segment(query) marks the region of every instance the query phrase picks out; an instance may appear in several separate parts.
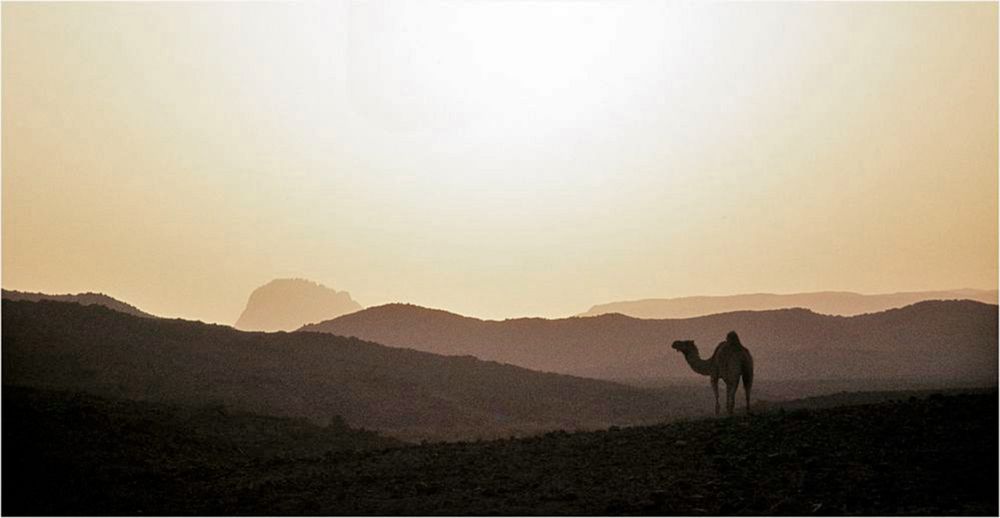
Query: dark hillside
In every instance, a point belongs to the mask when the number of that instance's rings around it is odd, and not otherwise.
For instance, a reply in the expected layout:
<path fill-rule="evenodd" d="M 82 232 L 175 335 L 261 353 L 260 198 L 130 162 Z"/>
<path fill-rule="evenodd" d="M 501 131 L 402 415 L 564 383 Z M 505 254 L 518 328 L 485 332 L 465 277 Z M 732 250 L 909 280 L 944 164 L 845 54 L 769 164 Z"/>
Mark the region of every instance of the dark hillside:
<path fill-rule="evenodd" d="M 655 514 L 660 515 L 805 514 L 920 515 L 965 514 L 997 514 L 997 394 L 914 399 L 875 405 L 775 413 L 756 417 L 753 421 L 705 420 L 658 426 L 573 434 L 551 433 L 541 437 L 476 444 L 442 444 L 373 454 L 339 463 L 316 461 L 310 467 L 298 466 L 300 475 L 283 474 L 273 482 L 276 496 L 262 507 L 295 508 L 307 513 L 388 514 Z M 294 496 L 278 496 L 284 489 L 324 495 L 316 500 L 303 501 Z"/>
<path fill-rule="evenodd" d="M 215 497 L 197 482 L 205 479 L 236 478 L 234 473 L 277 459 L 312 457 L 357 450 L 378 449 L 402 445 L 400 441 L 380 436 L 373 432 L 352 429 L 336 421 L 323 428 L 302 419 L 275 418 L 244 413 L 230 414 L 220 407 L 190 407 L 99 398 L 83 394 L 3 386 L 3 514 L 133 514 L 162 498 L 175 499 L 186 493 L 205 502 Z M 188 508 L 181 504 L 176 511 Z"/>
<path fill-rule="evenodd" d="M 464 357 L 446 357 L 319 333 L 258 333 L 237 331 L 229 327 L 179 320 L 137 318 L 100 307 L 54 302 L 3 302 L 2 370 L 4 383 L 42 388 L 88 392 L 109 397 L 225 407 L 267 415 L 308 418 L 321 424 L 340 414 L 349 424 L 412 439 L 484 438 L 559 429 L 583 429 L 661 421 L 668 416 L 685 416 L 682 408 L 672 406 L 660 392 L 634 388 L 615 383 L 540 372 Z"/>
<path fill-rule="evenodd" d="M 22 301 L 35 301 L 46 300 L 62 302 L 71 302 L 83 305 L 99 305 L 117 311 L 136 316 L 151 318 L 158 318 L 153 315 L 145 312 L 127 303 L 101 293 L 89 293 L 57 295 L 52 295 L 40 293 L 24 292 L 13 290 L 2 290 L 2 296 L 3 300 Z"/>
<path fill-rule="evenodd" d="M 176 414 L 155 405 L 113 402 L 4 388 L 3 514 L 303 515 L 479 515 L 483 514 L 664 515 L 997 515 L 997 392 L 903 399 L 871 405 L 766 413 L 750 420 L 708 419 L 653 426 L 575 433 L 555 432 L 525 439 L 433 444 L 380 449 L 347 448 L 307 457 L 266 449 L 241 452 L 226 434 L 188 436 L 175 426 Z M 288 445 L 309 444 L 326 431 L 308 427 L 300 439 L 288 436 Z M 280 420 L 283 431 L 299 427 Z"/>

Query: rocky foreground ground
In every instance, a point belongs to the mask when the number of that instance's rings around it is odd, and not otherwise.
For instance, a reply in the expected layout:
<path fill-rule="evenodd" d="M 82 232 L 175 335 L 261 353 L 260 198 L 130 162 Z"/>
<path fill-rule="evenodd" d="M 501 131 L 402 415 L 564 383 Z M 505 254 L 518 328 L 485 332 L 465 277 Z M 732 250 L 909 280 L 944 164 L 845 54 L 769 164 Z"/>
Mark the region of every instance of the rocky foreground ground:
<path fill-rule="evenodd" d="M 160 515 L 301 514 L 471 514 L 842 515 L 997 515 L 997 393 L 937 395 L 866 405 L 770 412 L 751 418 L 709 419 L 595 432 L 554 432 L 528 439 L 408 445 L 370 433 L 337 426 L 319 427 L 300 421 L 225 414 L 225 409 L 186 410 L 163 405 L 103 400 L 95 397 L 4 387 L 2 514 L 156 514 Z"/>

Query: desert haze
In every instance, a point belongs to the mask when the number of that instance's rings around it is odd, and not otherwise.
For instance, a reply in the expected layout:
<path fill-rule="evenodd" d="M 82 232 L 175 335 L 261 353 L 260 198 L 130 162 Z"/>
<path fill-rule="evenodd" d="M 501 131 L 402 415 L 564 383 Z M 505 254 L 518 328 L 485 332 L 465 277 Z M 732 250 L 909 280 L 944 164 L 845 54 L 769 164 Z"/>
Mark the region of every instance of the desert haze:
<path fill-rule="evenodd" d="M 2 431 L 1 515 L 684 515 L 997 515 L 998 289 L 998 7 L 996 2 L 760 2 L 333 0 L 326 2 L 4 2 L 0 11 L 0 192 Z"/>

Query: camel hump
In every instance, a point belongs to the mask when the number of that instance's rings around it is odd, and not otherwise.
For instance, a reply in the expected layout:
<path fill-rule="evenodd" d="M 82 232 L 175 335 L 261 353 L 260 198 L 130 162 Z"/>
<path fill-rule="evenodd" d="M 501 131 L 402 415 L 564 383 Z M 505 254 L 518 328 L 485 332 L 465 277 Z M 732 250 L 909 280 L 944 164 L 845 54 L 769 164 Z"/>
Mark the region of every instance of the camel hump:
<path fill-rule="evenodd" d="M 726 337 L 726 342 L 737 347 L 741 349 L 745 349 L 740 340 L 738 334 L 734 331 L 730 331 Z"/>

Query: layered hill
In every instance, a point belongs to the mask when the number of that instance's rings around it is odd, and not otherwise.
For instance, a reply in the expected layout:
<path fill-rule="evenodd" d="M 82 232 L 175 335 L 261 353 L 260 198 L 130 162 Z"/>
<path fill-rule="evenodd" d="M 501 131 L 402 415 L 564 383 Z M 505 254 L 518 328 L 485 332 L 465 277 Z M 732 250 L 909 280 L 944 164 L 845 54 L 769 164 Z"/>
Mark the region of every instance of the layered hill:
<path fill-rule="evenodd" d="M 766 310 L 792 308 L 805 308 L 821 314 L 848 316 L 883 311 L 929 300 L 973 300 L 990 304 L 998 304 L 998 290 L 963 289 L 958 290 L 890 293 L 886 294 L 861 294 L 849 292 L 820 292 L 789 294 L 746 294 L 727 296 L 702 296 L 624 301 L 596 305 L 578 316 L 594 316 L 604 314 L 618 313 L 639 318 L 687 318 L 718 313 L 746 310 Z"/>
<path fill-rule="evenodd" d="M 610 379 L 679 379 L 694 376 L 681 355 L 669 347 L 673 340 L 694 339 L 701 348 L 701 357 L 708 357 L 729 330 L 736 330 L 754 355 L 758 380 L 917 379 L 924 381 L 955 380 L 996 383 L 998 306 L 971 301 L 927 301 L 898 309 L 850 317 L 822 315 L 803 309 L 734 312 L 687 319 L 638 319 L 618 314 L 550 320 L 536 318 L 488 321 L 410 305 L 393 304 L 371 308 L 307 327 L 302 330 L 327 332 L 440 354 L 465 355 L 522 366 L 530 369 Z"/>
<path fill-rule="evenodd" d="M 35 301 L 46 300 L 64 302 L 70 302 L 82 305 L 99 305 L 120 312 L 136 316 L 148 318 L 158 318 L 141 310 L 134 306 L 101 293 L 94 293 L 90 292 L 77 294 L 54 295 L 3 289 L 2 294 L 3 300 L 22 301 Z"/>
<path fill-rule="evenodd" d="M 310 323 L 322 321 L 359 310 L 363 307 L 353 300 L 347 291 L 340 292 L 314 282 L 303 279 L 276 279 L 254 290 L 251 294 L 244 310 L 234 325 L 238 329 L 250 331 L 290 331 Z"/>
<path fill-rule="evenodd" d="M 264 415 L 307 418 L 319 423 L 342 419 L 350 426 L 379 430 L 404 439 L 469 438 L 531 433 L 558 428 L 571 429 L 659 421 L 682 412 L 659 393 L 609 382 L 545 373 L 464 357 L 446 357 L 418 351 L 392 348 L 365 341 L 318 333 L 253 333 L 192 321 L 138 318 L 101 307 L 47 301 L 33 302 L 4 300 L 3 304 L 2 383 L 43 389 L 79 391 L 108 397 L 194 405 L 214 405 Z"/>

